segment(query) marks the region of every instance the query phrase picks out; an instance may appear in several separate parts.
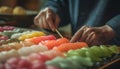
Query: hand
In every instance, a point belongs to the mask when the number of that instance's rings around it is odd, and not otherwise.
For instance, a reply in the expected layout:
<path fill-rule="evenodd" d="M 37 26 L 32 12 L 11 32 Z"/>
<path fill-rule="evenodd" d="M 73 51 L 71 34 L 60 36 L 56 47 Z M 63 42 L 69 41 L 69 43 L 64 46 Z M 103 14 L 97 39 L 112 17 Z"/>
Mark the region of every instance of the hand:
<path fill-rule="evenodd" d="M 115 34 L 111 27 L 107 26 L 109 25 L 103 25 L 105 26 L 97 27 L 92 27 L 84 26 L 77 31 L 73 37 L 72 36 L 71 42 L 82 41 L 89 43 L 87 44 L 91 46 L 94 45 L 98 45 L 107 44 L 111 39 L 115 37 Z"/>
<path fill-rule="evenodd" d="M 41 11 L 39 13 L 34 19 L 34 21 L 35 25 L 41 28 L 46 29 L 52 29 L 50 30 L 55 31 L 56 27 L 57 28 L 60 21 L 60 20 L 59 16 L 55 13 L 49 8 L 46 8 Z"/>

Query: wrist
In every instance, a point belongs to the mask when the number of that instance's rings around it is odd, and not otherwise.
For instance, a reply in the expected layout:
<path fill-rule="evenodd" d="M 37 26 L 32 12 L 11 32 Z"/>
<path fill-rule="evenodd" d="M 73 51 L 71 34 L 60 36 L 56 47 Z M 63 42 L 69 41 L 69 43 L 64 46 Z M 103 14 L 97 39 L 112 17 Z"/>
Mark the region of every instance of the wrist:
<path fill-rule="evenodd" d="M 105 35 L 105 39 L 110 40 L 114 38 L 115 37 L 115 33 L 113 29 L 108 25 L 105 25 L 100 28 L 103 30 L 103 34 Z"/>

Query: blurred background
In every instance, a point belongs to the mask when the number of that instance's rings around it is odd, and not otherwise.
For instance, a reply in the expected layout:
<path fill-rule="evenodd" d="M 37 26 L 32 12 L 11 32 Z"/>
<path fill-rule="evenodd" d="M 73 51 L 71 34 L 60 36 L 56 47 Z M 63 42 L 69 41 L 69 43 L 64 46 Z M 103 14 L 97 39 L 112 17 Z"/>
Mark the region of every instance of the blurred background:
<path fill-rule="evenodd" d="M 14 8 L 16 6 L 20 6 L 26 9 L 33 10 L 34 10 L 38 11 L 40 8 L 47 0 L 0 0 L 0 6 L 8 6 Z"/>
<path fill-rule="evenodd" d="M 33 24 L 33 20 L 34 18 L 37 14 L 42 6 L 47 0 L 0 0 L 0 26 L 3 25 L 13 25 L 19 27 L 23 27 L 27 28 L 31 26 Z"/>

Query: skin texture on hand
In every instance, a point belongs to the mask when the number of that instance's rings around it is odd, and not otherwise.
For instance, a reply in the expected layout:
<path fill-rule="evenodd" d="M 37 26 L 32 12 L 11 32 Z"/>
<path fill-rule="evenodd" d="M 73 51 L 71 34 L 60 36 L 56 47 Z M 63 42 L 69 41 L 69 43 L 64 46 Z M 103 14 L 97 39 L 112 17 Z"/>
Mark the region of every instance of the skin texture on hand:
<path fill-rule="evenodd" d="M 77 31 L 74 35 L 70 41 L 71 42 L 75 42 L 80 41 L 87 42 L 89 46 L 96 45 L 106 44 L 112 39 L 115 37 L 115 34 L 111 27 L 107 26 L 109 25 L 103 25 L 105 26 L 98 27 L 94 27 L 84 26 Z"/>
<path fill-rule="evenodd" d="M 41 10 L 38 15 L 34 18 L 34 24 L 39 27 L 43 29 L 48 29 L 54 31 L 55 31 L 55 30 L 58 26 L 60 22 L 60 17 L 54 12 L 49 8 L 44 8 L 46 9 Z"/>

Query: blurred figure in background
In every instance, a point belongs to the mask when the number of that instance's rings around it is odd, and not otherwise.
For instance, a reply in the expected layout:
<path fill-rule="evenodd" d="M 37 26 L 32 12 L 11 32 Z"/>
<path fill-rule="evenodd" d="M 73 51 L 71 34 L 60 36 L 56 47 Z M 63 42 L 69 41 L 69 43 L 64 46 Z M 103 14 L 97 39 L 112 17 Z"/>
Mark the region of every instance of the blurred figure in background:
<path fill-rule="evenodd" d="M 81 41 L 85 41 L 86 42 L 90 45 L 94 45 L 109 44 L 113 44 L 120 45 L 120 14 L 120 0 L 48 0 L 44 7 L 41 10 L 37 16 L 35 17 L 34 22 L 38 27 L 45 29 L 52 29 L 50 30 L 54 31 L 60 26 L 67 25 L 65 24 L 71 23 L 73 36 L 71 39 L 71 42 Z"/>
<path fill-rule="evenodd" d="M 33 10 L 34 10 L 38 11 L 41 5 L 39 4 L 41 4 L 41 0 L 0 0 L 0 6 L 8 6 L 12 8 L 17 7 L 15 6 L 20 6 L 26 9 Z"/>

